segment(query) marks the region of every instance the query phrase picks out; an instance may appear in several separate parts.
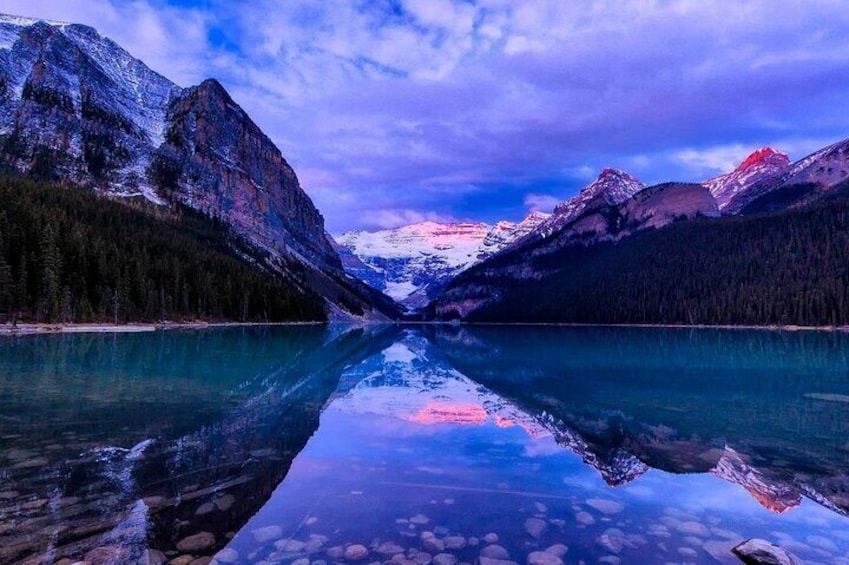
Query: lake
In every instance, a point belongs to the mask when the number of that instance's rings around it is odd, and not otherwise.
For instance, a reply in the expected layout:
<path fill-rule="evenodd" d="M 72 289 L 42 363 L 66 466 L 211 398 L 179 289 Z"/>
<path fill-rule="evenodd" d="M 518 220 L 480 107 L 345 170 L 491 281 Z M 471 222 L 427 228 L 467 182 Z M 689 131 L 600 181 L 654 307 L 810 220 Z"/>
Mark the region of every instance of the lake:
<path fill-rule="evenodd" d="M 524 327 L 380 326 L 364 328 L 302 326 L 122 334 L 39 335 L 0 339 L 0 563 L 69 564 L 85 558 L 88 563 L 263 564 L 524 565 L 667 563 L 740 563 L 730 549 L 748 538 L 763 538 L 809 563 L 849 564 L 849 336 L 840 333 L 718 330 Z"/>

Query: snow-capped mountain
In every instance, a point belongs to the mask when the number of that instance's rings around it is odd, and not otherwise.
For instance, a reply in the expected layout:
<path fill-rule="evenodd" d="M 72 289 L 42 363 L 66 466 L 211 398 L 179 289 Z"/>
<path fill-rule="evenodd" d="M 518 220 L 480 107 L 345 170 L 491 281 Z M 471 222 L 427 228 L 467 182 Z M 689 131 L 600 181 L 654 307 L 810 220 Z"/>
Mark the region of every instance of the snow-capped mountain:
<path fill-rule="evenodd" d="M 369 312 L 373 303 L 386 300 L 366 287 L 353 292 L 350 286 L 364 286 L 344 273 L 341 262 L 324 231 L 324 219 L 302 189 L 296 175 L 279 150 L 215 79 L 184 90 L 161 76 L 91 27 L 0 15 L 0 165 L 38 176 L 91 187 L 112 197 L 141 197 L 162 206 L 187 206 L 217 219 L 257 251 L 249 260 L 325 295 L 330 313 Z"/>
<path fill-rule="evenodd" d="M 536 229 L 549 215 L 534 211 L 519 223 L 504 221 L 491 226 L 485 223 L 448 223 L 424 222 L 376 232 L 358 231 L 347 232 L 335 239 L 344 251 L 340 252 L 348 272 L 408 306 L 424 305 L 437 287 L 470 266 L 487 258 Z"/>
<path fill-rule="evenodd" d="M 535 232 L 539 236 L 546 237 L 558 231 L 564 226 L 576 218 L 588 207 L 597 202 L 603 202 L 609 205 L 614 205 L 622 203 L 644 188 L 644 184 L 628 173 L 618 169 L 605 168 L 593 182 L 582 188 L 578 195 L 556 206 L 552 215 L 547 221 L 543 222 Z"/>
<path fill-rule="evenodd" d="M 751 186 L 787 171 L 790 167 L 790 161 L 787 155 L 766 146 L 752 153 L 734 170 L 703 182 L 704 186 L 708 188 L 716 200 L 720 210 L 724 210 L 736 196 L 743 193 Z"/>
<path fill-rule="evenodd" d="M 493 255 L 499 251 L 535 231 L 547 220 L 552 216 L 550 214 L 534 211 L 518 223 L 507 221 L 500 221 L 493 226 L 481 244 L 481 248 L 478 259 L 481 260 Z"/>
<path fill-rule="evenodd" d="M 735 195 L 726 206 L 725 212 L 734 214 L 743 213 L 767 212 L 795 207 L 836 196 L 849 192 L 849 138 L 828 146 L 786 167 L 781 171 L 749 186 L 746 190 Z"/>

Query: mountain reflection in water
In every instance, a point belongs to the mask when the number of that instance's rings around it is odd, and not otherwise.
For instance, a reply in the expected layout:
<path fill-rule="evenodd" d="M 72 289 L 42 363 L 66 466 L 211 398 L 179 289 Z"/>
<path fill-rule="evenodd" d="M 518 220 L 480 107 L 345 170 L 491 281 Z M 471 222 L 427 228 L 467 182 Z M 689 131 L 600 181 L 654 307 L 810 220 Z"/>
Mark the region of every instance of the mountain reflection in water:
<path fill-rule="evenodd" d="M 499 565 L 530 560 L 535 565 L 570 563 L 736 562 L 729 549 L 744 539 L 761 536 L 811 562 L 849 563 L 847 432 L 849 428 L 849 338 L 843 334 L 653 329 L 380 326 L 364 329 L 305 327 L 114 335 L 30 336 L 0 343 L 0 563 L 180 563 L 266 563 L 392 562 L 396 565 L 454 565 L 459 562 Z"/>

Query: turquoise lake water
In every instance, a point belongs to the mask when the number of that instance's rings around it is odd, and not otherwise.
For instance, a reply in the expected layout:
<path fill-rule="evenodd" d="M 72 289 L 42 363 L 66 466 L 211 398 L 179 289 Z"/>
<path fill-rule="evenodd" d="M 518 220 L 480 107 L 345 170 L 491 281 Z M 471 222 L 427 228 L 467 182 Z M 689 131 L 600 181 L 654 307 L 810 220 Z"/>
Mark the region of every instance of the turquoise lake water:
<path fill-rule="evenodd" d="M 849 336 L 837 333 L 659 329 L 380 326 L 361 330 L 342 327 L 284 327 L 153 333 L 29 336 L 0 340 L 0 564 L 167 563 L 449 565 L 691 563 L 740 563 L 730 549 L 747 538 L 763 538 L 786 549 L 804 563 L 849 564 Z"/>

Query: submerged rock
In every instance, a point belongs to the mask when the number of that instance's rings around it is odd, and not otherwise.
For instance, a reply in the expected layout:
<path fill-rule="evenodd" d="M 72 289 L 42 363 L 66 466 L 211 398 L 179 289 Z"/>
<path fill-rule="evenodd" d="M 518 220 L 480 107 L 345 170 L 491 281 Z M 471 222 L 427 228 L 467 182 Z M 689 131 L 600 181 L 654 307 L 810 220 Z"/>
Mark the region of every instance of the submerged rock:
<path fill-rule="evenodd" d="M 532 538 L 539 540 L 548 528 L 548 524 L 544 520 L 537 518 L 528 518 L 525 522 L 525 530 Z"/>
<path fill-rule="evenodd" d="M 283 536 L 283 532 L 281 526 L 273 525 L 253 530 L 252 533 L 255 540 L 259 543 L 264 543 L 278 539 Z"/>
<path fill-rule="evenodd" d="M 553 554 L 546 551 L 537 551 L 529 553 L 527 560 L 527 565 L 563 565 L 563 562 L 561 558 Z"/>
<path fill-rule="evenodd" d="M 239 558 L 239 555 L 237 551 L 231 548 L 224 548 L 215 555 L 214 559 L 218 562 L 228 564 L 237 562 Z"/>
<path fill-rule="evenodd" d="M 746 565 L 796 565 L 796 561 L 789 552 L 765 540 L 754 538 L 746 541 L 732 548 L 732 552 Z"/>
<path fill-rule="evenodd" d="M 498 560 L 509 560 L 510 557 L 508 551 L 503 546 L 492 544 L 494 545 L 489 545 L 481 549 L 480 554 L 481 558 L 486 558 Z"/>
<path fill-rule="evenodd" d="M 624 546 L 625 536 L 624 532 L 622 530 L 615 528 L 608 528 L 602 535 L 597 538 L 597 543 L 603 548 L 611 553 L 617 554 L 621 552 Z"/>
<path fill-rule="evenodd" d="M 439 553 L 433 557 L 432 561 L 433 565 L 456 565 L 458 561 L 457 557 L 453 555 L 446 553 Z"/>
<path fill-rule="evenodd" d="M 211 548 L 215 545 L 216 539 L 212 533 L 208 532 L 201 532 L 184 538 L 177 543 L 176 547 L 180 552 L 191 553 L 200 553 Z"/>
<path fill-rule="evenodd" d="M 483 538 L 486 543 L 493 544 L 498 542 L 499 540 L 499 536 L 495 533 L 487 533 Z"/>
<path fill-rule="evenodd" d="M 346 560 L 353 561 L 360 561 L 365 559 L 368 557 L 369 553 L 368 549 L 364 546 L 360 544 L 353 544 L 344 549 L 344 556 Z"/>
<path fill-rule="evenodd" d="M 434 554 L 443 552 L 445 548 L 444 542 L 432 535 L 424 538 L 422 542 L 422 546 L 425 551 Z"/>
<path fill-rule="evenodd" d="M 624 510 L 624 505 L 614 501 L 603 499 L 590 499 L 585 502 L 589 506 L 603 514 L 610 515 L 619 513 Z"/>
<path fill-rule="evenodd" d="M 416 525 L 424 525 L 430 522 L 430 519 L 426 515 L 422 514 L 417 514 L 409 519 L 409 522 Z"/>
<path fill-rule="evenodd" d="M 545 549 L 545 551 L 554 555 L 561 558 L 568 553 L 568 547 L 563 544 L 554 544 Z"/>
<path fill-rule="evenodd" d="M 589 513 L 585 511 L 580 511 L 575 514 L 576 521 L 580 524 L 587 526 L 595 524 L 595 518 Z"/>
<path fill-rule="evenodd" d="M 118 563 L 127 557 L 124 549 L 114 546 L 101 546 L 103 547 L 98 547 L 86 553 L 84 560 L 92 565 L 103 565 L 109 563 Z"/>
<path fill-rule="evenodd" d="M 382 555 L 390 556 L 404 552 L 404 548 L 396 543 L 392 542 L 385 542 L 379 545 L 375 552 Z"/>
<path fill-rule="evenodd" d="M 459 550 L 465 548 L 467 545 L 467 541 L 465 537 L 459 536 L 448 536 L 443 539 L 444 545 L 446 549 L 451 550 Z"/>

